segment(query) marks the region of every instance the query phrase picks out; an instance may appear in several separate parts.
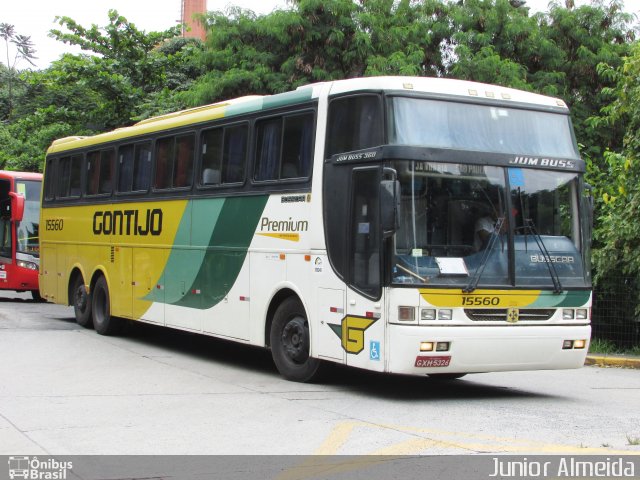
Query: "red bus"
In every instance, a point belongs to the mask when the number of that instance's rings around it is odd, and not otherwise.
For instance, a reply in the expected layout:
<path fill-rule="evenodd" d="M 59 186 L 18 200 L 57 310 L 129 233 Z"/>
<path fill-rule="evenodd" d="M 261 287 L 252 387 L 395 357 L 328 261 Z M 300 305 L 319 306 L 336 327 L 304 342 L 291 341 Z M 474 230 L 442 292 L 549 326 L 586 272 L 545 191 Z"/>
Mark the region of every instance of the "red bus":
<path fill-rule="evenodd" d="M 38 173 L 0 171 L 0 290 L 14 290 L 20 292 L 30 291 L 34 300 L 41 300 L 38 287 L 39 255 L 39 215 L 42 175 Z"/>

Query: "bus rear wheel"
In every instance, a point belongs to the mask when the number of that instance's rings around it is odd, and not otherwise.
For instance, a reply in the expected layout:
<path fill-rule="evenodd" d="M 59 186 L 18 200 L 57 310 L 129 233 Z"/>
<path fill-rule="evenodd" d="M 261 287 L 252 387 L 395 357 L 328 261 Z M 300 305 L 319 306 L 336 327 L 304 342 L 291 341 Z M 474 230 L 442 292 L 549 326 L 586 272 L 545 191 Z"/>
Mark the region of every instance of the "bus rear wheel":
<path fill-rule="evenodd" d="M 114 335 L 120 332 L 123 326 L 123 320 L 119 318 L 111 316 L 110 309 L 110 297 L 107 283 L 105 278 L 101 276 L 95 283 L 91 296 L 92 300 L 91 304 L 93 323 L 96 332 L 102 335 Z"/>
<path fill-rule="evenodd" d="M 270 332 L 270 343 L 274 362 L 281 375 L 288 380 L 300 382 L 310 382 L 317 377 L 322 361 L 310 357 L 310 335 L 308 321 L 302 304 L 295 297 L 289 297 L 276 310 Z"/>
<path fill-rule="evenodd" d="M 92 318 L 92 311 L 91 307 L 92 297 L 86 290 L 82 276 L 77 276 L 72 287 L 72 299 L 76 321 L 77 324 L 83 327 L 88 328 L 93 327 Z"/>

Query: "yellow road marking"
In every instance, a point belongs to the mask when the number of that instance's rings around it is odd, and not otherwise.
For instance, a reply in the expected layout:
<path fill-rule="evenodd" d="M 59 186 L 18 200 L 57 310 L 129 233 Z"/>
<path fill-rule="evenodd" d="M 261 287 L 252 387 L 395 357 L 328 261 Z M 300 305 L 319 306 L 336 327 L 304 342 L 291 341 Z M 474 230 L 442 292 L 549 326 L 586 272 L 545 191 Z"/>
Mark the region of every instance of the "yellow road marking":
<path fill-rule="evenodd" d="M 309 479 L 370 468 L 403 456 L 421 454 L 434 454 L 428 450 L 434 448 L 462 450 L 471 453 L 497 453 L 552 454 L 585 455 L 640 455 L 640 450 L 617 450 L 601 447 L 581 447 L 566 445 L 463 432 L 456 432 L 388 424 L 376 424 L 359 421 L 347 420 L 336 424 L 328 435 L 312 456 L 306 457 L 304 461 L 284 471 L 277 476 L 277 480 L 294 480 Z M 341 451 L 346 444 L 358 434 L 353 432 L 364 428 L 368 437 L 381 431 L 392 433 L 403 433 L 414 437 L 373 451 L 360 452 L 354 456 L 343 457 Z"/>

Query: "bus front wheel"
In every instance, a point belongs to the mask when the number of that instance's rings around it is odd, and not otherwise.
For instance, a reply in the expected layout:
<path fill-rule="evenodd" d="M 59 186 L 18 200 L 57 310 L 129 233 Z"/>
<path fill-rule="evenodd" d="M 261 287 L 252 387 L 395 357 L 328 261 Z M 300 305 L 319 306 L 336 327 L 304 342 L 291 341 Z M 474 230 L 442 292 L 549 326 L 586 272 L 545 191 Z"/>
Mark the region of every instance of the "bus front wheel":
<path fill-rule="evenodd" d="M 281 375 L 288 380 L 300 382 L 308 382 L 316 378 L 321 364 L 320 360 L 310 357 L 310 335 L 308 321 L 302 304 L 295 297 L 289 297 L 275 311 L 270 333 L 270 343 L 274 362 Z"/>
<path fill-rule="evenodd" d="M 76 323 L 81 326 L 86 328 L 90 328 L 93 326 L 92 321 L 92 311 L 91 307 L 92 297 L 86 290 L 82 276 L 76 276 L 72 290 L 72 298 Z"/>
<path fill-rule="evenodd" d="M 42 296 L 40 295 L 39 290 L 32 290 L 31 293 L 32 299 L 36 302 L 40 303 L 44 302 L 44 300 Z"/>
<path fill-rule="evenodd" d="M 92 299 L 91 303 L 93 323 L 96 332 L 102 335 L 113 335 L 119 333 L 123 325 L 123 320 L 119 318 L 111 316 L 110 309 L 110 297 L 107 283 L 105 278 L 101 276 L 96 282 L 91 295 Z"/>
<path fill-rule="evenodd" d="M 429 374 L 428 377 L 433 380 L 440 381 L 449 381 L 456 380 L 465 376 L 467 374 L 465 373 L 456 373 L 446 374 L 442 373 L 444 374 Z"/>

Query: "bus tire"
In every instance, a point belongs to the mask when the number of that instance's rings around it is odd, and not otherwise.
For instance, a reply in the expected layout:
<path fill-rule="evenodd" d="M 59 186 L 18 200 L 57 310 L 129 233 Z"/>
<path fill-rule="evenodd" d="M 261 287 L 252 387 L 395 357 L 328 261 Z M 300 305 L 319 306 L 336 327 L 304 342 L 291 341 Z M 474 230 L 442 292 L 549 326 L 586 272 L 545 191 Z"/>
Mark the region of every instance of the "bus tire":
<path fill-rule="evenodd" d="M 44 302 L 44 300 L 42 296 L 40 294 L 39 290 L 31 290 L 31 294 L 32 298 L 34 301 L 39 303 Z"/>
<path fill-rule="evenodd" d="M 120 332 L 123 326 L 123 320 L 119 318 L 111 316 L 110 309 L 110 297 L 107 283 L 105 278 L 101 275 L 96 282 L 93 288 L 91 296 L 92 300 L 91 305 L 93 324 L 96 332 L 102 335 L 114 335 Z"/>
<path fill-rule="evenodd" d="M 316 378 L 322 362 L 309 356 L 310 346 L 310 335 L 308 322 L 304 308 L 298 299 L 294 297 L 289 297 L 281 303 L 275 312 L 270 332 L 270 345 L 274 362 L 279 372 L 285 379 L 298 382 L 309 382 Z"/>
<path fill-rule="evenodd" d="M 465 373 L 453 373 L 447 374 L 444 373 L 440 374 L 429 374 L 428 377 L 433 380 L 440 381 L 449 381 L 456 380 L 465 376 L 467 374 Z"/>
<path fill-rule="evenodd" d="M 77 324 L 86 328 L 93 328 L 91 301 L 92 302 L 91 294 L 87 292 L 82 277 L 78 275 L 74 282 L 72 290 L 72 299 L 76 321 Z"/>

